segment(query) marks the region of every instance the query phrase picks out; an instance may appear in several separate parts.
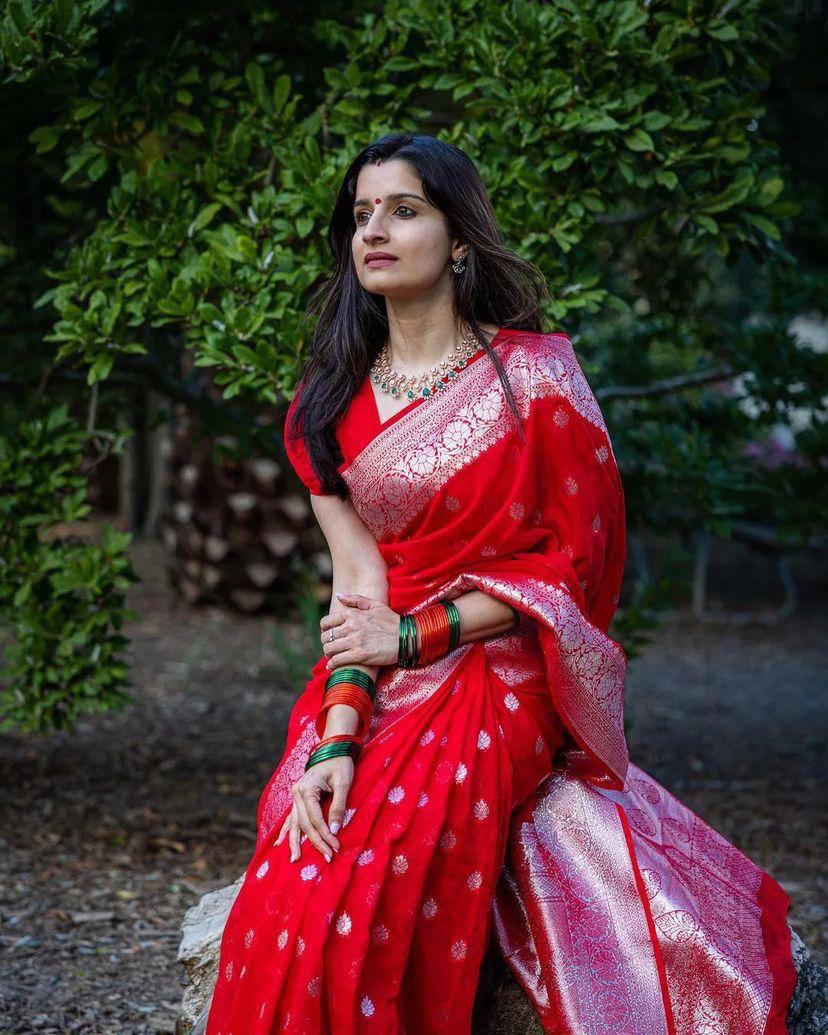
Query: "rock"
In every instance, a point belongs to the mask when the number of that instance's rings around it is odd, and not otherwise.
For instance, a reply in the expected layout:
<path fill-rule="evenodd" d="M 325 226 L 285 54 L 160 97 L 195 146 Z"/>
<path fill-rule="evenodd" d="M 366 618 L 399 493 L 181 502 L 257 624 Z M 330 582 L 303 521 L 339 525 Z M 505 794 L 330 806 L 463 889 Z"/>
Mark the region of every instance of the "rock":
<path fill-rule="evenodd" d="M 243 881 L 244 873 L 233 884 L 204 895 L 197 905 L 187 909 L 182 926 L 182 937 L 178 952 L 178 960 L 184 964 L 189 983 L 185 990 L 181 1011 L 175 1027 L 175 1035 L 203 1035 L 212 992 L 216 981 L 221 938 L 227 916 Z"/>
<path fill-rule="evenodd" d="M 198 904 L 187 911 L 183 922 L 178 957 L 185 967 L 190 983 L 185 990 L 181 1012 L 175 1028 L 176 1035 L 204 1035 L 209 1004 L 216 978 L 221 938 L 226 918 L 243 881 L 243 875 L 232 885 L 204 895 Z M 481 969 L 480 983 L 475 1004 L 473 1028 L 475 1035 L 543 1035 L 543 1030 L 531 1004 L 506 964 L 492 939 Z M 817 1035 L 828 1032 L 828 973 L 812 959 L 810 951 L 791 927 L 793 957 L 798 979 L 787 1020 L 789 1035 Z"/>
<path fill-rule="evenodd" d="M 793 957 L 797 973 L 797 982 L 787 1018 L 789 1035 L 817 1035 L 828 1032 L 828 973 L 812 959 L 809 950 L 795 931 L 791 928 Z"/>

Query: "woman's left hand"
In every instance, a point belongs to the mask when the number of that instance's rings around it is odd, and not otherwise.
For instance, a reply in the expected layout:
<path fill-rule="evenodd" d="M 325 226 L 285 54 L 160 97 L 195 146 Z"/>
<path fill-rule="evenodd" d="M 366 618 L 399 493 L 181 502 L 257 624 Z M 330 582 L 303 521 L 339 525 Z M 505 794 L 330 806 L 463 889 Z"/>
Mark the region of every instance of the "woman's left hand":
<path fill-rule="evenodd" d="M 399 657 L 399 637 L 400 615 L 392 610 L 382 601 L 358 594 L 336 593 L 337 599 L 348 607 L 346 611 L 340 611 L 324 616 L 320 622 L 323 651 L 329 658 L 326 668 L 330 670 L 349 664 L 360 664 L 368 666 L 383 666 L 396 665 Z M 329 630 L 333 630 L 333 641 Z"/>

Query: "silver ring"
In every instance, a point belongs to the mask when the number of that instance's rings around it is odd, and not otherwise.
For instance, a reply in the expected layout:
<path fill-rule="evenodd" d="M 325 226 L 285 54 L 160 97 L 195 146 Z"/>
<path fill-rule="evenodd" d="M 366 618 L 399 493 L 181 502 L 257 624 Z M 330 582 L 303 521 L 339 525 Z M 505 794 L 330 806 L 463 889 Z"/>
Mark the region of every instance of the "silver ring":
<path fill-rule="evenodd" d="M 334 638 L 334 632 L 333 628 L 331 628 L 329 638 L 329 642 L 333 642 Z"/>

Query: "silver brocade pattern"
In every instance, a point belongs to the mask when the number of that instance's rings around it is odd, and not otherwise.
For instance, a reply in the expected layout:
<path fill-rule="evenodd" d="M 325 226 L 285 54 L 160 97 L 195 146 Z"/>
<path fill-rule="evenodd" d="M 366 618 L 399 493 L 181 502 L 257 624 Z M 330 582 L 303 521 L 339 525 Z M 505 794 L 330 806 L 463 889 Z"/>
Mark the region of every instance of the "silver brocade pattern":
<path fill-rule="evenodd" d="M 538 633 L 547 658 L 554 659 L 554 668 L 550 668 L 550 688 L 556 709 L 577 741 L 603 765 L 620 785 L 624 782 L 629 760 L 623 728 L 623 717 L 626 659 L 619 645 L 585 618 L 566 589 L 531 578 L 519 582 L 471 571 L 459 575 L 430 595 L 420 606 L 426 607 L 442 597 L 453 598 L 476 588 L 505 602 L 514 604 L 539 622 Z M 609 780 L 595 772 L 593 782 Z M 583 765 L 590 765 L 585 755 Z"/>
<path fill-rule="evenodd" d="M 495 928 L 500 948 L 531 997 L 548 1031 L 587 1035 L 668 1035 L 668 1008 L 677 1035 L 759 1035 L 765 1031 L 772 985 L 763 943 L 757 897 L 763 871 L 640 768 L 631 763 L 624 791 L 597 788 L 572 772 L 566 750 L 556 758 L 556 768 L 535 796 L 513 816 L 509 855 L 494 903 Z M 657 952 L 664 964 L 670 1007 L 665 1009 L 658 978 Z"/>
<path fill-rule="evenodd" d="M 351 491 L 354 506 L 377 539 L 400 534 L 456 472 L 473 461 L 508 433 L 513 423 L 497 372 L 487 357 L 480 357 L 434 398 L 421 403 L 377 436 L 341 473 Z M 561 347 L 555 352 L 531 347 L 537 336 L 516 337 L 508 340 L 508 348 L 498 349 L 522 419 L 527 416 L 531 399 L 555 396 L 567 399 L 578 412 L 606 435 L 606 426 L 597 403 L 566 337 L 546 336 Z M 441 422 L 436 413 L 452 415 Z M 607 435 L 607 450 L 613 449 Z"/>

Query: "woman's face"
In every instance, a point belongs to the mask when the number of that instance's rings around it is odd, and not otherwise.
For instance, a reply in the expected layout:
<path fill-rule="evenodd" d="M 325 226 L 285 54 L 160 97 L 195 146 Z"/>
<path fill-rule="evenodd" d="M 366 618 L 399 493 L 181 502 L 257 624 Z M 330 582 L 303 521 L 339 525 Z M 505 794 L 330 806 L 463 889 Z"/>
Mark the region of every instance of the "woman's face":
<path fill-rule="evenodd" d="M 445 216 L 425 200 L 420 177 L 405 160 L 391 159 L 362 167 L 358 176 L 353 218 L 352 256 L 359 281 L 366 290 L 393 299 L 414 299 L 427 296 L 451 284 L 450 263 L 462 253 L 458 241 L 450 239 Z M 365 261 L 378 252 L 394 256 L 393 260 Z"/>

